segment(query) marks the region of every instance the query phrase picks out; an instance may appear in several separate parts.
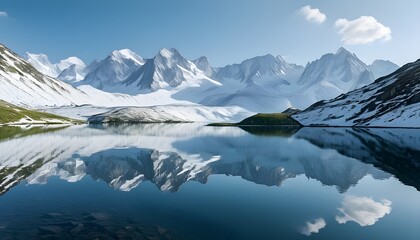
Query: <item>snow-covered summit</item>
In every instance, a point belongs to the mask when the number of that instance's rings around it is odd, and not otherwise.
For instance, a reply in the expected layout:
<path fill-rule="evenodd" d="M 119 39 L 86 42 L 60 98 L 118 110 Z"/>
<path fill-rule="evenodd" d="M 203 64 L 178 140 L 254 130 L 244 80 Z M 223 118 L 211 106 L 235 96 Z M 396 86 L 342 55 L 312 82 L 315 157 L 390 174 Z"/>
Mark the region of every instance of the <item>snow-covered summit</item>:
<path fill-rule="evenodd" d="M 90 85 L 98 89 L 111 91 L 123 81 L 132 73 L 145 63 L 144 62 L 143 58 L 131 51 L 127 49 L 120 50 L 115 50 L 110 54 L 103 60 L 96 64 L 97 66 L 94 70 L 87 74 L 83 81 L 80 82 L 79 85 Z"/>
<path fill-rule="evenodd" d="M 267 54 L 267 55 L 255 57 L 250 59 L 244 60 L 242 63 L 238 64 L 229 65 L 220 69 L 215 76 L 215 78 L 221 81 L 232 80 L 238 80 L 247 83 L 257 83 L 261 81 L 270 80 L 277 80 L 281 79 L 291 81 L 303 71 L 303 67 L 298 65 L 292 64 L 287 63 L 281 56 L 275 57 L 271 54 Z"/>
<path fill-rule="evenodd" d="M 197 67 L 199 69 L 205 73 L 207 77 L 212 77 L 215 72 L 215 70 L 210 64 L 207 58 L 208 57 L 203 56 L 197 59 L 192 61 Z"/>
<path fill-rule="evenodd" d="M 300 90 L 293 97 L 294 106 L 300 108 L 305 108 L 312 103 L 326 99 L 330 99 L 342 94 L 367 85 L 374 81 L 374 77 L 369 67 L 354 54 L 348 51 L 344 48 L 340 48 L 336 53 L 329 53 L 324 55 L 319 59 L 307 64 L 304 71 L 297 82 Z"/>
<path fill-rule="evenodd" d="M 135 62 L 139 65 L 145 64 L 144 63 L 144 59 L 140 56 L 134 52 L 129 49 L 123 49 L 119 50 L 115 50 L 108 56 L 113 60 L 122 62 L 125 60 L 123 59 L 131 60 Z"/>
<path fill-rule="evenodd" d="M 333 85 L 343 92 L 346 92 L 373 82 L 373 77 L 368 66 L 358 58 L 355 54 L 348 51 L 344 48 L 340 48 L 335 54 L 330 53 L 322 56 L 321 58 L 310 63 L 306 66 L 305 70 L 299 80 L 298 84 L 308 84 L 310 85 L 319 84 L 323 82 L 332 84 Z"/>
<path fill-rule="evenodd" d="M 172 89 L 177 87 L 187 80 L 200 80 L 207 79 L 207 75 L 192 62 L 183 57 L 175 48 L 165 48 L 160 50 L 155 57 L 146 61 L 146 63 L 134 72 L 124 81 L 124 85 L 128 86 L 132 89 L 137 89 L 137 91 L 147 90 L 152 91 L 156 91 L 162 89 Z"/>

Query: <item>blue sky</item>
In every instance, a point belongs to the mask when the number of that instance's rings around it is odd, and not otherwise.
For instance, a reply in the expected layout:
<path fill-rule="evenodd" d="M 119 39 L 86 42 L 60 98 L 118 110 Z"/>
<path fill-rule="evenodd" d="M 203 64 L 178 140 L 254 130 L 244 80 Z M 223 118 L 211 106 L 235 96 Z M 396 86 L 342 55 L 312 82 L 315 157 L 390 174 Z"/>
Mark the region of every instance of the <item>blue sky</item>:
<path fill-rule="evenodd" d="M 94 0 L 0 0 L 0 42 L 20 54 L 27 52 L 47 54 L 53 62 L 71 56 L 77 56 L 88 63 L 94 59 L 103 58 L 114 49 L 128 48 L 147 58 L 152 56 L 163 47 L 176 47 L 186 58 L 193 59 L 203 55 L 207 56 L 213 65 L 220 66 L 241 61 L 248 58 L 269 53 L 276 55 L 281 54 L 289 61 L 302 64 L 316 59 L 326 52 L 335 52 L 341 45 L 356 53 L 360 58 L 368 63 L 377 58 L 388 59 L 400 64 L 420 59 L 420 30 L 416 25 L 420 20 L 420 1 L 416 0 L 260 0 Z M 374 29 L 369 32 L 356 32 L 367 24 Z M 312 6 L 304 11 L 301 7 Z M 365 15 L 372 18 L 359 18 Z"/>

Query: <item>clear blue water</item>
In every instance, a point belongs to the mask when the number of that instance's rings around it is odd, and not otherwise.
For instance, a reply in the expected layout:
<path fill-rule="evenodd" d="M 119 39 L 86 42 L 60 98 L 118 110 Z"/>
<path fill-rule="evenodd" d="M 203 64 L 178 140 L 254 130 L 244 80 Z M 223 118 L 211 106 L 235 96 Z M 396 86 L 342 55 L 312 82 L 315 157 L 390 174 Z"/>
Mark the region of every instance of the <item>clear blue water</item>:
<path fill-rule="evenodd" d="M 336 128 L 270 129 L 215 128 L 192 124 L 154 124 L 148 125 L 92 126 L 76 126 L 63 129 L 37 129 L 38 134 L 30 135 L 27 129 L 14 135 L 15 129 L 0 127 L 0 239 L 269 239 L 418 239 L 420 232 L 420 130 L 408 129 L 358 129 Z"/>

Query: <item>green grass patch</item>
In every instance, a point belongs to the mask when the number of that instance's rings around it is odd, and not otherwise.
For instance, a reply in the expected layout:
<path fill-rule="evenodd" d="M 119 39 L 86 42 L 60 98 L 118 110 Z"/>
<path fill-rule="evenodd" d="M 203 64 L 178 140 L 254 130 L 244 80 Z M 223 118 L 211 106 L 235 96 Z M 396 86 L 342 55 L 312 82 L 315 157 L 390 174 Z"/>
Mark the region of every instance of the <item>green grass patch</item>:
<path fill-rule="evenodd" d="M 53 121 L 56 120 L 63 121 L 71 123 L 80 123 L 82 122 L 68 118 L 53 114 L 32 110 L 27 109 L 13 105 L 4 101 L 0 100 L 0 124 L 5 124 L 9 123 L 16 122 L 22 119 L 28 118 L 38 121 L 44 121 L 47 123 L 58 123 L 58 121 Z"/>

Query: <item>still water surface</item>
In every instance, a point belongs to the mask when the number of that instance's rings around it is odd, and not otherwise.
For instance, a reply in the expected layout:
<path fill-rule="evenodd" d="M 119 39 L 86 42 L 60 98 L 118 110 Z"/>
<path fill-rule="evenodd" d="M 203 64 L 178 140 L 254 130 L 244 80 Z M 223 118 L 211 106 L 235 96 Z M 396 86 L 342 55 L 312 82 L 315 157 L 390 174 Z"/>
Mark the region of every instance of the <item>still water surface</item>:
<path fill-rule="evenodd" d="M 25 130 L 15 127 L 0 127 L 0 239 L 239 239 L 420 239 L 420 130 L 398 129 L 305 128 L 301 129 L 215 128 L 192 124 L 148 124 L 141 125 L 50 127 L 34 127 Z"/>

